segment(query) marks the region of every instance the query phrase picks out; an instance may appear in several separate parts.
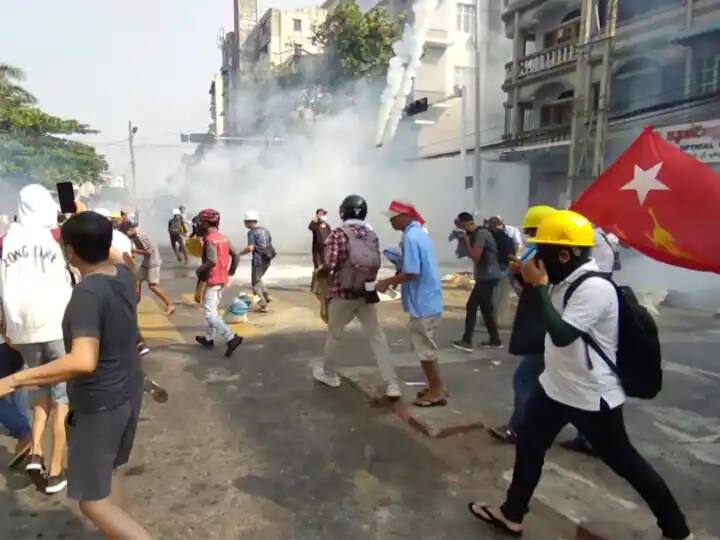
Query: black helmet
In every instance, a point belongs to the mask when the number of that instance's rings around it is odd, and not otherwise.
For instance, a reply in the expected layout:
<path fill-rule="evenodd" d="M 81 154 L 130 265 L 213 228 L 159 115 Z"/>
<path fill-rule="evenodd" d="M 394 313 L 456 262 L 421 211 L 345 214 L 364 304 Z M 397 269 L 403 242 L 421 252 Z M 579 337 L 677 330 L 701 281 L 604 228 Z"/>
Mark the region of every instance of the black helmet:
<path fill-rule="evenodd" d="M 339 211 L 341 219 L 344 221 L 351 219 L 357 219 L 364 220 L 367 215 L 367 203 L 364 198 L 358 195 L 348 195 L 341 204 Z"/>

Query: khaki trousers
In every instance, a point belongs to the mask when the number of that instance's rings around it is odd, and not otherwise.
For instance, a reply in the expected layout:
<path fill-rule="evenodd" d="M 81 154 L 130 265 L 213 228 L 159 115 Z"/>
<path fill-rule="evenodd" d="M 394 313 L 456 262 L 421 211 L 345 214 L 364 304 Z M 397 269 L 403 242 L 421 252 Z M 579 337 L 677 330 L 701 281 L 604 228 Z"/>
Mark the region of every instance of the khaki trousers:
<path fill-rule="evenodd" d="M 329 309 L 328 332 L 326 340 L 324 358 L 316 363 L 314 367 L 322 367 L 328 372 L 334 371 L 335 359 L 335 353 L 340 342 L 345 328 L 354 318 L 359 319 L 376 360 L 382 378 L 386 384 L 397 382 L 397 375 L 391 359 L 391 352 L 385 335 L 380 325 L 376 304 L 367 304 L 363 298 L 350 300 L 334 298 L 330 300 Z"/>

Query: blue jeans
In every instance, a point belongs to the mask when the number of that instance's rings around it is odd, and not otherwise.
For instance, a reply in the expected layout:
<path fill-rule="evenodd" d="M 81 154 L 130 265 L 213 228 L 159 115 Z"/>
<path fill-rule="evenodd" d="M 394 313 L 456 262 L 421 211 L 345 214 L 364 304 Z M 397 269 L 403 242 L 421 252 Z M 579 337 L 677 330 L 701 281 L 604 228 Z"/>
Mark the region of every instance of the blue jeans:
<path fill-rule="evenodd" d="M 21 389 L 0 400 L 0 425 L 14 438 L 21 439 L 29 435 L 30 431 L 28 395 L 26 390 Z M 12 374 L 22 367 L 22 360 L 18 353 L 9 348 L 4 342 L 0 346 L 0 376 L 7 376 Z"/>
<path fill-rule="evenodd" d="M 539 377 L 544 370 L 544 354 L 524 355 L 513 376 L 514 404 L 514 408 L 513 413 L 509 422 L 509 427 L 517 434 L 520 430 L 524 421 L 526 403 L 532 391 L 538 383 Z"/>
<path fill-rule="evenodd" d="M 221 300 L 224 286 L 210 286 L 205 289 L 203 304 L 203 310 L 207 326 L 206 335 L 206 339 L 213 342 L 218 332 L 226 342 L 231 340 L 234 336 L 234 332 L 225 324 L 220 316 L 218 311 Z"/>

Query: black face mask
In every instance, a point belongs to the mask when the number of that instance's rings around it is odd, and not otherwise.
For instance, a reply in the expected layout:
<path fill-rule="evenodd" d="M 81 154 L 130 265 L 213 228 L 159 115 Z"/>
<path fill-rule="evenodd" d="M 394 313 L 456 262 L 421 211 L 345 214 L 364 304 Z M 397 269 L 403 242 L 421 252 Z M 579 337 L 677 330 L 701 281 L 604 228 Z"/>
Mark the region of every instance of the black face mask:
<path fill-rule="evenodd" d="M 538 256 L 544 264 L 550 283 L 557 284 L 563 281 L 579 267 L 586 262 L 587 257 L 574 255 L 568 248 L 544 245 L 539 247 L 538 252 Z M 570 259 L 566 262 L 561 262 L 560 257 L 561 251 L 570 255 Z"/>

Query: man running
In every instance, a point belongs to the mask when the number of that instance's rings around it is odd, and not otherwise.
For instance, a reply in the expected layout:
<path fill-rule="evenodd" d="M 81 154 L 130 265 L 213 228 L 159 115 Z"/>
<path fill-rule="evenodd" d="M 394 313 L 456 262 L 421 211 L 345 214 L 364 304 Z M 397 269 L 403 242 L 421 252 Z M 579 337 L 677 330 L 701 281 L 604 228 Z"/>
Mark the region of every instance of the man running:
<path fill-rule="evenodd" d="M 79 502 L 80 511 L 108 538 L 131 538 L 135 540 L 150 540 L 150 536 L 139 523 L 118 505 L 117 478 L 113 479 L 115 470 L 128 462 L 133 445 L 142 401 L 142 378 L 136 346 L 137 332 L 136 304 L 133 277 L 123 265 L 113 265 L 108 259 L 113 229 L 107 219 L 94 212 L 82 212 L 71 217 L 62 227 L 62 241 L 70 264 L 79 270 L 83 278 L 74 289 L 62 323 L 66 354 L 55 360 L 39 367 L 27 369 L 0 380 L 0 398 L 20 388 L 67 380 L 72 411 L 67 420 L 70 433 L 68 463 L 68 495 Z"/>
<path fill-rule="evenodd" d="M 62 319 L 72 291 L 70 273 L 60 244 L 57 223 L 57 208 L 49 191 L 38 184 L 31 184 L 21 190 L 16 223 L 11 226 L 2 241 L 0 265 L 0 293 L 6 340 L 21 353 L 26 364 L 35 367 L 52 361 L 64 355 Z M 48 472 L 44 490 L 47 495 L 61 492 L 67 484 L 64 471 L 64 459 L 66 444 L 65 418 L 68 412 L 68 398 L 64 381 L 51 381 L 32 394 L 33 417 L 32 422 L 32 446 L 26 467 L 27 472 L 43 479 Z M 52 450 L 48 471 L 44 460 L 43 441 L 46 427 L 53 411 L 52 432 Z"/>
<path fill-rule="evenodd" d="M 180 209 L 173 209 L 173 215 L 168 224 L 168 230 L 170 239 L 170 243 L 177 260 L 180 262 L 188 263 L 188 255 L 185 246 L 185 240 L 188 233 L 186 224 L 181 212 Z"/>
<path fill-rule="evenodd" d="M 267 289 L 263 281 L 264 276 L 270 267 L 272 261 L 275 257 L 276 253 L 272 243 L 272 238 L 269 231 L 266 228 L 259 225 L 259 216 L 258 212 L 252 210 L 246 212 L 244 221 L 245 225 L 248 230 L 247 241 L 247 246 L 241 253 L 241 255 L 252 253 L 251 268 L 251 281 L 253 292 L 259 299 L 259 304 L 260 311 L 267 311 L 271 298 Z"/>
<path fill-rule="evenodd" d="M 572 424 L 586 436 L 601 459 L 617 474 L 628 482 L 649 505 L 665 538 L 679 540 L 693 538 L 683 514 L 663 479 L 631 444 L 624 423 L 623 406 L 626 396 L 620 380 L 600 354 L 585 343 L 590 338 L 611 362 L 615 362 L 619 339 L 618 333 L 620 313 L 618 295 L 614 285 L 603 277 L 585 275 L 599 270 L 590 256 L 595 234 L 589 221 L 575 212 L 564 210 L 550 214 L 541 221 L 535 238 L 529 241 L 538 246 L 538 254 L 522 266 L 523 281 L 533 287 L 547 330 L 545 342 L 545 368 L 525 407 L 525 420 L 518 439 L 512 480 L 503 506 L 495 507 L 480 503 L 469 503 L 471 513 L 485 522 L 514 536 L 520 536 L 523 530 L 522 523 L 529 510 L 529 503 L 541 477 L 546 452 L 565 425 Z"/>
<path fill-rule="evenodd" d="M 235 334 L 224 322 L 218 311 L 224 289 L 229 282 L 229 278 L 235 274 L 239 261 L 239 256 L 227 237 L 219 231 L 220 213 L 213 209 L 205 209 L 198 215 L 198 233 L 204 240 L 202 263 L 196 272 L 198 279 L 195 298 L 196 302 L 203 304 L 203 309 L 207 325 L 207 330 L 205 336 L 197 336 L 196 340 L 203 348 L 214 348 L 216 333 L 220 333 L 226 343 L 225 357 L 230 357 L 243 341 L 242 337 Z"/>
<path fill-rule="evenodd" d="M 138 274 L 138 296 L 142 291 L 142 283 L 147 282 L 150 290 L 154 294 L 162 301 L 165 306 L 165 315 L 172 315 L 176 308 L 165 292 L 159 285 L 160 281 L 160 269 L 162 260 L 159 252 L 156 247 L 147 234 L 138 230 L 137 226 L 134 222 L 128 221 L 120 225 L 120 231 L 128 236 L 134 245 L 133 250 L 133 255 L 142 255 L 143 257 Z"/>

